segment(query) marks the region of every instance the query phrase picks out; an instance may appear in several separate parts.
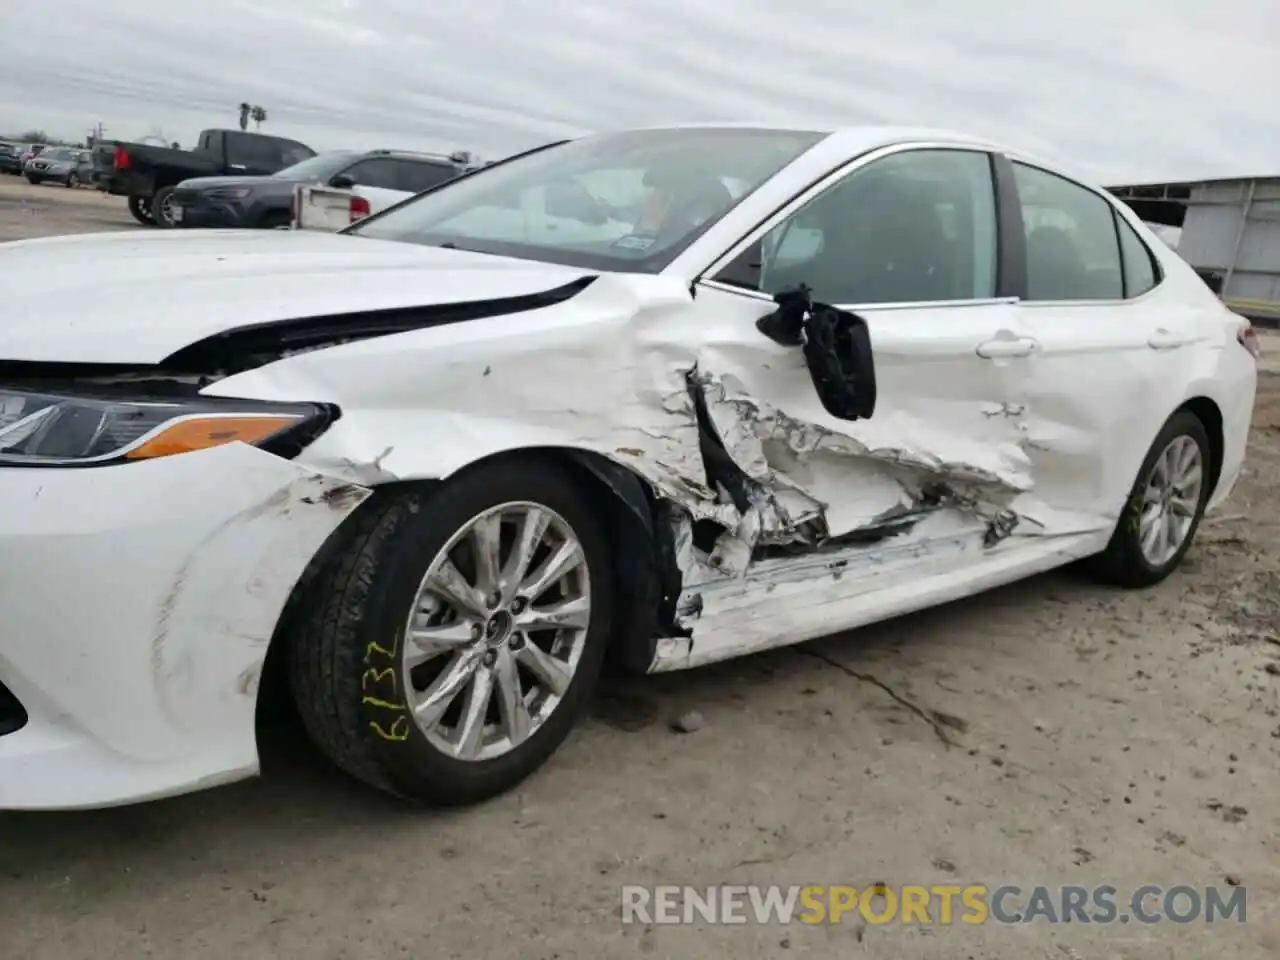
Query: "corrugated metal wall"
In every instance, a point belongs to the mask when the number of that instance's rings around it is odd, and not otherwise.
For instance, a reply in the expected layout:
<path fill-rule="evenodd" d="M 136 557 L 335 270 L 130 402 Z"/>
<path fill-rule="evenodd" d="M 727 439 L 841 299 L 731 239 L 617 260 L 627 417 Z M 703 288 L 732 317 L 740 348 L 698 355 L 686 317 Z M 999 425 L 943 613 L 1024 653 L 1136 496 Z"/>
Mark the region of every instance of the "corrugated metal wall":
<path fill-rule="evenodd" d="M 1203 271 L 1212 271 L 1223 276 L 1222 295 L 1229 306 L 1246 315 L 1280 318 L 1280 178 L 1215 182 L 1197 185 L 1192 188 L 1178 251 L 1191 265 Z"/>

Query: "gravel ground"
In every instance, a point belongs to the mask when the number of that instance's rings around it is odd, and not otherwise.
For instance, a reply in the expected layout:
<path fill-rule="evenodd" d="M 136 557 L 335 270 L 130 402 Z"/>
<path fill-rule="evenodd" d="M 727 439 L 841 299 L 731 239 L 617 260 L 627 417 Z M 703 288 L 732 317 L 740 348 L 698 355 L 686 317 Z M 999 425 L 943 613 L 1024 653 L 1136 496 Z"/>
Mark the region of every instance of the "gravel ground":
<path fill-rule="evenodd" d="M 859 632 L 687 674 L 610 682 L 595 713 L 544 772 L 513 794 L 477 809 L 440 813 L 408 812 L 332 774 L 288 721 L 263 729 L 265 777 L 245 784 L 134 808 L 80 814 L 0 815 L 0 958 L 67 960 L 338 958 L 834 958 L 1066 960 L 1259 960 L 1280 956 L 1280 549 L 1280 361 L 1267 359 L 1247 471 L 1231 503 L 1207 523 L 1181 571 L 1156 590 L 1112 592 L 1064 571 Z M 1248 922 L 1179 925 L 870 926 L 642 926 L 619 921 L 621 884 L 816 883 L 1087 885 L 1223 885 L 1228 877 L 1248 888 Z M 0 189 L 0 237 L 132 226 L 118 198 L 4 182 Z M 669 723 L 692 710 L 702 714 L 699 730 L 676 734 Z M 1263 348 L 1280 357 L 1280 337 L 1266 336 Z"/>
<path fill-rule="evenodd" d="M 32 237 L 126 229 L 142 229 L 127 211 L 124 198 L 110 196 L 89 188 L 68 189 L 62 186 L 45 184 L 32 185 L 17 177 L 0 174 L 0 242 Z"/>

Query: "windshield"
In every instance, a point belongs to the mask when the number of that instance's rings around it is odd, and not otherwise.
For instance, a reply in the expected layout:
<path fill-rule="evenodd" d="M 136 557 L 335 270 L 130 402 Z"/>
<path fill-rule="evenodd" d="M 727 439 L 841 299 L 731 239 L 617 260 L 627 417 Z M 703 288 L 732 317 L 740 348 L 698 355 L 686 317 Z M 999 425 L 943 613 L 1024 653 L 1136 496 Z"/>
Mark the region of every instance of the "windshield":
<path fill-rule="evenodd" d="M 69 160 L 76 158 L 76 153 L 69 149 L 53 149 L 44 151 L 44 156 L 50 160 L 56 161 Z"/>
<path fill-rule="evenodd" d="M 358 158 L 362 154 L 352 151 L 340 151 L 317 155 L 280 170 L 271 175 L 277 178 L 296 180 L 327 180 Z"/>
<path fill-rule="evenodd" d="M 740 200 L 825 136 L 815 132 L 728 128 L 686 128 L 597 135 L 536 151 L 476 172 L 371 219 L 346 232 L 353 235 L 474 251 L 595 269 L 658 273 Z"/>

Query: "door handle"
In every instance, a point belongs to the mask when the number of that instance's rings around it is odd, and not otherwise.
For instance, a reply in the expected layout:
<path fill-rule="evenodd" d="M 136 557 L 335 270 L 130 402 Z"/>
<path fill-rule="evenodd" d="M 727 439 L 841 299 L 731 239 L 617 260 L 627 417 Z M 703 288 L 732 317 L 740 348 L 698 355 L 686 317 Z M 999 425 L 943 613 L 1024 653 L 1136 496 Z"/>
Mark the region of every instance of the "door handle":
<path fill-rule="evenodd" d="M 1150 348 L 1158 350 L 1175 349 L 1193 342 L 1194 338 L 1174 333 L 1165 328 L 1158 328 L 1149 337 L 1147 343 Z"/>
<path fill-rule="evenodd" d="M 1027 337 L 1018 337 L 1014 338 L 998 338 L 987 341 L 979 345 L 976 349 L 977 354 L 981 357 L 989 359 L 1023 357 L 1030 355 L 1039 347 L 1039 342 L 1033 338 Z"/>

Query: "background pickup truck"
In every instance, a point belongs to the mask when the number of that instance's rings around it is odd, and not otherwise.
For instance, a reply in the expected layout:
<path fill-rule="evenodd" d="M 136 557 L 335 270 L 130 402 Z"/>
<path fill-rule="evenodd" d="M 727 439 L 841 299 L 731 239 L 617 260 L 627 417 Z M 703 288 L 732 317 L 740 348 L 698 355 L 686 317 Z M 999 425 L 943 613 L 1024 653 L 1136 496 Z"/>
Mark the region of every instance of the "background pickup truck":
<path fill-rule="evenodd" d="M 172 226 L 172 189 L 181 181 L 199 177 L 268 175 L 315 155 L 315 150 L 296 141 L 264 134 L 234 130 L 208 129 L 201 133 L 195 149 L 190 151 L 134 142 L 119 142 L 101 145 L 94 151 L 95 175 L 100 188 L 111 194 L 127 196 L 130 213 L 142 224 Z"/>

